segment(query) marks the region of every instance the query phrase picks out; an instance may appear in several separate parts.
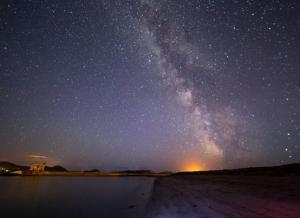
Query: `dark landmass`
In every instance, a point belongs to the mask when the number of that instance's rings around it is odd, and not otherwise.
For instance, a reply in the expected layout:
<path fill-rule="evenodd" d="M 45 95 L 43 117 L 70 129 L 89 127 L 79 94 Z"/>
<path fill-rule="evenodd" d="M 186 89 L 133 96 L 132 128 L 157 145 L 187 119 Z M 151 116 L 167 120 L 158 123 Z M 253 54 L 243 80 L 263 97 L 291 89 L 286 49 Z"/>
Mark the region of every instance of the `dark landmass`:
<path fill-rule="evenodd" d="M 88 173 L 89 172 L 97 172 L 95 173 L 101 172 L 97 169 L 94 169 L 90 170 L 83 171 Z"/>
<path fill-rule="evenodd" d="M 11 170 L 20 169 L 18 168 L 20 167 L 15 164 L 9 162 L 3 161 L 1 162 L 0 163 L 0 168 L 4 168 L 10 170 Z"/>
<path fill-rule="evenodd" d="M 155 173 L 154 171 L 148 170 L 130 170 L 115 172 L 102 172 L 97 169 L 88 170 L 84 171 L 69 171 L 65 168 L 61 166 L 47 166 L 45 167 L 45 171 L 36 173 L 31 173 L 28 166 L 20 166 L 13 163 L 2 161 L 4 162 L 0 162 L 0 175 L 3 176 L 7 176 L 11 175 L 16 176 L 147 176 L 151 177 L 162 176 L 170 175 L 171 174 Z M 17 174 L 16 171 L 20 171 Z"/>
<path fill-rule="evenodd" d="M 17 165 L 13 163 L 5 161 L 0 161 L 0 169 L 6 169 L 9 171 L 23 170 L 27 170 L 30 168 L 27 166 Z M 1 173 L 1 170 L 0 171 Z"/>
<path fill-rule="evenodd" d="M 9 162 L 5 161 L 1 161 L 0 164 L 0 174 L 2 170 L 4 172 L 6 172 L 6 169 L 8 172 L 19 171 L 17 170 L 27 171 L 29 170 L 29 166 L 16 165 L 16 164 Z M 68 170 L 61 166 L 57 165 L 55 166 L 47 166 L 45 167 L 45 171 L 52 172 L 68 172 Z"/>
<path fill-rule="evenodd" d="M 155 174 L 155 172 L 150 170 L 128 170 L 124 171 L 118 171 L 114 173 L 125 174 Z"/>
<path fill-rule="evenodd" d="M 53 172 L 68 172 L 68 170 L 61 166 L 57 165 L 52 167 L 46 166 L 45 169 L 46 171 Z"/>
<path fill-rule="evenodd" d="M 268 176 L 288 176 L 295 175 L 300 176 L 300 163 L 294 163 L 292 164 L 283 165 L 279 166 L 261 167 L 254 167 L 235 169 L 214 170 L 208 171 L 187 172 L 180 172 L 172 174 L 172 176 L 185 175 L 247 175 Z"/>

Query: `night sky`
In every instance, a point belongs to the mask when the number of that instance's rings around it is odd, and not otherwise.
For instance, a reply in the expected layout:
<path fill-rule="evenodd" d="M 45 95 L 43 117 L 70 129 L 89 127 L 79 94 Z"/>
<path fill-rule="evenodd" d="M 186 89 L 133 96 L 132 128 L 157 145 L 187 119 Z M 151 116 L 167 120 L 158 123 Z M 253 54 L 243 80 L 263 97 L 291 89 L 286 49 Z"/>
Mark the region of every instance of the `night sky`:
<path fill-rule="evenodd" d="M 215 169 L 287 164 L 300 161 L 300 125 L 299 12 L 299 0 L 234 0 L 193 0 L 189 1 L 175 0 L 102 0 L 4 1 L 0 2 L 0 159 L 25 164 L 38 161 L 44 161 L 51 165 L 59 164 L 72 169 L 98 168 L 102 170 L 140 169 L 167 170 L 185 170 L 192 165 L 204 169 Z"/>

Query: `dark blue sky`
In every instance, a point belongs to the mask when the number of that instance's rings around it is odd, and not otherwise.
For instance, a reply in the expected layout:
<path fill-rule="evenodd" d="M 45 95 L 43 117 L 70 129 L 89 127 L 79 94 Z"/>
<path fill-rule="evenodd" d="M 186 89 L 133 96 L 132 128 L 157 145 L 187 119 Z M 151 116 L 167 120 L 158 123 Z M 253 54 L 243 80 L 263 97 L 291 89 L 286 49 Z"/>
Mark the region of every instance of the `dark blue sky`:
<path fill-rule="evenodd" d="M 105 170 L 150 168 L 156 170 L 182 170 L 188 165 L 195 165 L 207 169 L 282 164 L 300 161 L 300 115 L 299 36 L 299 17 L 296 12 L 300 10 L 297 1 L 274 0 L 270 1 L 172 1 L 166 0 L 104 1 L 0 1 L 0 159 L 24 163 L 45 161 L 49 164 L 60 164 L 73 169 L 83 169 L 95 167 Z"/>

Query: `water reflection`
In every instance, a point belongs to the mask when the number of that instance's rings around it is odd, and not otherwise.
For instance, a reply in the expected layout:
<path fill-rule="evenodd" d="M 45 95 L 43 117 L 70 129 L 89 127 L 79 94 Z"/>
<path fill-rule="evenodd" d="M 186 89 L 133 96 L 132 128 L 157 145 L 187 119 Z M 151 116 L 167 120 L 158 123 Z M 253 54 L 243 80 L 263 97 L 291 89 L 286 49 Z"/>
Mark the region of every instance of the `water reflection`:
<path fill-rule="evenodd" d="M 0 201 L 0 211 L 1 217 L 93 217 L 142 217 L 148 200 L 151 193 L 153 182 L 153 178 L 141 177 L 0 177 L 0 186 L 1 190 Z"/>

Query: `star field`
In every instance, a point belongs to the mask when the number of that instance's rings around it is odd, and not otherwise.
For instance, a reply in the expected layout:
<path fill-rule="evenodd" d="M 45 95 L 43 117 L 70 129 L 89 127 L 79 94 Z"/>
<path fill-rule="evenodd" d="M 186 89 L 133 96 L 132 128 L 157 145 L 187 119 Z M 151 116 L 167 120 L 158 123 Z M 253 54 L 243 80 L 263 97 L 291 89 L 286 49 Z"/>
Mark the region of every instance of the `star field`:
<path fill-rule="evenodd" d="M 0 9 L 0 159 L 24 163 L 36 161 L 33 157 L 43 156 L 48 164 L 60 164 L 70 168 L 83 169 L 95 167 L 104 170 L 134 169 L 181 170 L 184 164 L 195 163 L 207 169 L 286 164 L 300 161 L 300 116 L 299 35 L 299 5 L 297 1 L 274 0 L 270 1 L 213 1 L 146 0 L 122 1 L 31 1 L 1 1 Z"/>

